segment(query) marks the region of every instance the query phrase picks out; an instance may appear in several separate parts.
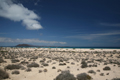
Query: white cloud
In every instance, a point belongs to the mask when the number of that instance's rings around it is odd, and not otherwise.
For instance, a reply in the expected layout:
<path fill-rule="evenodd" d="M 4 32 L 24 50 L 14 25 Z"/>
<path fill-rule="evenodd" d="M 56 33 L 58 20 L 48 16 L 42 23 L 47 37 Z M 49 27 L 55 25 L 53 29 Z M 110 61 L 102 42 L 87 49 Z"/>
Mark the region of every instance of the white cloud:
<path fill-rule="evenodd" d="M 100 23 L 100 25 L 107 26 L 119 27 L 120 27 L 120 23 L 113 23 L 115 24 L 109 23 Z"/>
<path fill-rule="evenodd" d="M 37 20 L 41 18 L 31 10 L 28 10 L 28 8 L 26 8 L 21 4 L 15 4 L 10 0 L 0 0 L 0 16 L 6 18 L 7 18 L 14 21 L 22 21 L 22 22 L 26 27 L 27 29 L 32 30 L 42 29 L 42 26 L 41 25 Z"/>
<path fill-rule="evenodd" d="M 113 35 L 120 35 L 120 32 L 114 32 L 112 33 L 106 33 L 94 34 L 90 34 L 93 35 L 102 36 Z"/>
<path fill-rule="evenodd" d="M 2 37 L 0 37 L 0 42 L 4 43 L 2 42 L 11 43 L 43 43 L 47 44 L 45 43 L 50 44 L 58 44 L 56 43 L 61 44 L 66 44 L 66 42 L 62 42 L 54 41 L 48 41 L 36 39 L 14 39 Z"/>
<path fill-rule="evenodd" d="M 101 37 L 106 36 L 116 35 L 120 35 L 120 32 L 116 32 L 118 31 L 115 32 L 103 33 L 90 34 L 82 34 L 78 35 L 68 36 L 65 38 L 72 38 L 81 39 L 90 40 Z"/>
<path fill-rule="evenodd" d="M 81 35 L 83 34 L 79 35 L 68 36 L 65 38 L 70 38 L 77 39 L 81 39 L 90 40 L 97 37 L 96 35 L 86 34 Z"/>

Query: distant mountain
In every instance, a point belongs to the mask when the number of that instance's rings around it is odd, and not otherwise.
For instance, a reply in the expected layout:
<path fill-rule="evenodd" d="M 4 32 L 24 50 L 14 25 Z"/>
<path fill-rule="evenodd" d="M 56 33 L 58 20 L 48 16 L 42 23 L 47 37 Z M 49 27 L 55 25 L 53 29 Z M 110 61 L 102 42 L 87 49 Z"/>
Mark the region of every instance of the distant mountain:
<path fill-rule="evenodd" d="M 19 44 L 14 47 L 56 47 L 54 48 L 61 47 L 61 48 L 64 47 L 71 47 L 69 46 L 40 46 L 36 45 L 24 44 Z"/>
<path fill-rule="evenodd" d="M 16 47 L 33 47 L 33 45 L 25 44 L 20 44 L 16 45 Z"/>

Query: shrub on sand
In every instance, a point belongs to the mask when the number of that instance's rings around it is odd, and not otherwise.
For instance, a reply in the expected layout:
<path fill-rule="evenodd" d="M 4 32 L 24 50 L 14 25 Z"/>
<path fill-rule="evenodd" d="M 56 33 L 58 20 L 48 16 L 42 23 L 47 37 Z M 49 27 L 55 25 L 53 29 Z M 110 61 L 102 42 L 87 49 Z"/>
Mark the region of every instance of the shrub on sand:
<path fill-rule="evenodd" d="M 78 74 L 77 77 L 78 80 L 91 80 L 92 78 L 92 77 L 85 73 L 80 73 L 82 74 Z"/>
<path fill-rule="evenodd" d="M 93 64 L 92 67 L 97 67 L 97 65 L 95 64 Z"/>
<path fill-rule="evenodd" d="M 34 62 L 32 63 L 27 65 L 27 67 L 39 67 L 39 64 L 38 64 Z"/>
<path fill-rule="evenodd" d="M 75 65 L 75 63 L 73 62 L 70 63 L 73 65 Z"/>
<path fill-rule="evenodd" d="M 88 66 L 86 62 L 84 61 L 80 63 L 82 64 L 81 67 L 82 68 L 86 68 Z"/>
<path fill-rule="evenodd" d="M 56 69 L 57 68 L 53 66 L 52 69 Z"/>
<path fill-rule="evenodd" d="M 95 74 L 97 73 L 93 70 L 89 70 L 88 73 L 90 73 L 93 74 L 91 73 Z"/>
<path fill-rule="evenodd" d="M 56 64 L 56 62 L 51 63 L 54 64 Z"/>
<path fill-rule="evenodd" d="M 85 64 L 86 63 L 83 59 L 81 63 L 81 64 Z"/>
<path fill-rule="evenodd" d="M 16 70 L 11 72 L 13 73 L 11 74 L 20 74 L 20 72 Z"/>
<path fill-rule="evenodd" d="M 26 71 L 28 72 L 32 71 L 31 68 L 27 68 Z"/>
<path fill-rule="evenodd" d="M 100 72 L 100 70 L 97 70 L 97 72 Z"/>
<path fill-rule="evenodd" d="M 1 63 L 5 62 L 1 57 L 0 59 L 0 63 Z"/>
<path fill-rule="evenodd" d="M 33 56 L 35 57 L 31 57 L 30 59 L 38 59 L 38 56 Z"/>
<path fill-rule="evenodd" d="M 111 80 L 120 80 L 120 78 L 114 78 Z"/>
<path fill-rule="evenodd" d="M 0 80 L 3 79 L 9 78 L 9 74 L 5 71 L 1 69 L 0 70 Z"/>
<path fill-rule="evenodd" d="M 67 66 L 67 68 L 70 68 L 70 66 Z"/>
<path fill-rule="evenodd" d="M 60 58 L 59 62 L 63 62 L 62 58 L 61 60 Z"/>
<path fill-rule="evenodd" d="M 46 63 L 42 63 L 43 66 L 48 66 L 50 65 Z"/>
<path fill-rule="evenodd" d="M 25 61 L 21 61 L 21 64 L 26 65 L 24 64 L 28 64 L 29 63 Z"/>
<path fill-rule="evenodd" d="M 100 76 L 104 76 L 104 73 L 100 73 Z"/>
<path fill-rule="evenodd" d="M 44 61 L 45 60 L 40 60 L 40 63 L 43 63 Z"/>
<path fill-rule="evenodd" d="M 60 74 L 54 79 L 57 80 L 76 80 L 76 79 L 73 74 L 70 73 L 70 71 L 62 71 L 61 74 Z"/>
<path fill-rule="evenodd" d="M 12 59 L 11 62 L 14 63 L 18 62 L 20 61 L 16 59 Z"/>
<path fill-rule="evenodd" d="M 104 60 L 102 59 L 97 59 L 94 61 L 102 62 Z"/>
<path fill-rule="evenodd" d="M 66 65 L 66 63 L 59 63 L 60 66 Z"/>
<path fill-rule="evenodd" d="M 110 70 L 112 69 L 108 66 L 107 66 L 102 69 L 104 70 Z"/>
<path fill-rule="evenodd" d="M 58 68 L 57 72 L 61 72 L 63 70 L 59 69 Z"/>
<path fill-rule="evenodd" d="M 107 65 L 106 61 L 104 64 L 105 65 Z"/>
<path fill-rule="evenodd" d="M 4 68 L 7 69 L 11 70 L 16 69 L 20 69 L 22 67 L 18 64 L 10 64 L 12 65 L 8 65 Z"/>
<path fill-rule="evenodd" d="M 25 70 L 26 68 L 27 67 L 21 66 L 21 70 Z"/>
<path fill-rule="evenodd" d="M 106 73 L 106 75 L 109 75 L 109 73 Z"/>

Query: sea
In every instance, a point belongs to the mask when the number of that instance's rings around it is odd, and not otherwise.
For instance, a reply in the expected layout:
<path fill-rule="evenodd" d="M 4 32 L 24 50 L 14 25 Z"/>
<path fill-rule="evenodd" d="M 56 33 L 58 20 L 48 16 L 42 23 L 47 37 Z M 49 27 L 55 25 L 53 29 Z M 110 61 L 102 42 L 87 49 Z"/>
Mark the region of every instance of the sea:
<path fill-rule="evenodd" d="M 1 47 L 5 47 L 18 48 L 66 48 L 79 49 L 120 49 L 120 47 L 22 47 L 10 46 L 0 46 Z"/>

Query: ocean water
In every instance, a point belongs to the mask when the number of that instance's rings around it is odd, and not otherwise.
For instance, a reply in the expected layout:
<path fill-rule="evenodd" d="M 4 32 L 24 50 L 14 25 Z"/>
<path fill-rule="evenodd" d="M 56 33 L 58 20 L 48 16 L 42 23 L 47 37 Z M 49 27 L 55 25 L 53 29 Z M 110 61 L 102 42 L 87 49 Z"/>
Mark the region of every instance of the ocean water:
<path fill-rule="evenodd" d="M 120 49 L 120 47 L 21 47 L 9 46 L 2 46 L 0 47 L 5 47 L 18 48 L 70 48 L 73 49 L 71 48 L 76 49 Z"/>
<path fill-rule="evenodd" d="M 120 49 L 120 47 L 40 47 L 43 48 L 70 48 L 73 49 L 71 48 L 76 49 Z"/>

